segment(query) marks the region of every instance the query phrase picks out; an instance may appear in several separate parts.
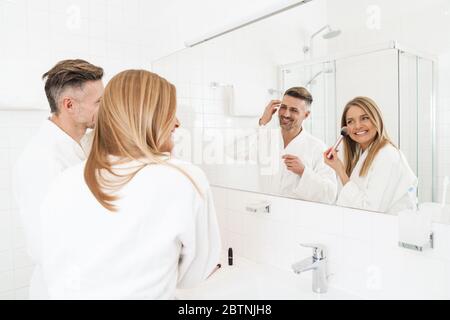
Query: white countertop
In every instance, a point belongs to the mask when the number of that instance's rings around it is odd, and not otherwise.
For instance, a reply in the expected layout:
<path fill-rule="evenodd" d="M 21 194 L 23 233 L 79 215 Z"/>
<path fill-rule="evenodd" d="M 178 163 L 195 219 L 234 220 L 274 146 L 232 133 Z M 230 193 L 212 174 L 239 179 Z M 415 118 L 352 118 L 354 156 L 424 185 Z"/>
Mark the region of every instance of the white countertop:
<path fill-rule="evenodd" d="M 234 266 L 228 266 L 228 264 L 222 263 L 222 268 L 217 271 L 207 280 L 199 286 L 191 289 L 178 289 L 176 293 L 177 299 L 184 300 L 339 300 L 343 299 L 348 300 L 358 299 L 360 298 L 330 287 L 326 294 L 317 294 L 312 291 L 312 286 L 311 271 L 300 275 L 270 266 L 256 263 L 244 258 L 234 257 Z"/>

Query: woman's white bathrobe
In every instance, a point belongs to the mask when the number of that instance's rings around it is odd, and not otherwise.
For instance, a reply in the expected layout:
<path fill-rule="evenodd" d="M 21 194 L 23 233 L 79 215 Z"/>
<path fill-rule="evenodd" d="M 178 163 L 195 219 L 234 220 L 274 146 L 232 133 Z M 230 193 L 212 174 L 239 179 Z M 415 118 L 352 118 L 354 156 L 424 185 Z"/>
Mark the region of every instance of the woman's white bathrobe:
<path fill-rule="evenodd" d="M 412 208 L 411 200 L 408 195 L 408 189 L 411 187 L 417 187 L 417 178 L 409 166 L 402 152 L 390 144 L 388 144 L 381 149 L 376 156 L 368 172 L 367 176 L 363 177 L 358 176 L 369 151 L 367 150 L 363 153 L 360 158 L 351 175 L 350 180 L 342 189 L 339 194 L 337 204 L 343 206 L 386 213 L 390 213 L 395 214 L 405 209 Z"/>
<path fill-rule="evenodd" d="M 119 192 L 120 199 L 114 203 L 119 210 L 111 212 L 102 207 L 90 191 L 84 180 L 84 163 L 64 172 L 52 187 L 41 209 L 43 235 L 41 263 L 51 299 L 173 299 L 176 287 L 193 286 L 206 279 L 219 262 L 220 248 L 220 238 L 211 191 L 204 173 L 198 168 L 190 164 L 176 160 L 169 161 L 185 170 L 195 181 L 203 195 L 199 193 L 190 180 L 178 170 L 165 165 L 147 165 Z M 115 169 L 126 170 L 140 163 L 131 162 Z"/>

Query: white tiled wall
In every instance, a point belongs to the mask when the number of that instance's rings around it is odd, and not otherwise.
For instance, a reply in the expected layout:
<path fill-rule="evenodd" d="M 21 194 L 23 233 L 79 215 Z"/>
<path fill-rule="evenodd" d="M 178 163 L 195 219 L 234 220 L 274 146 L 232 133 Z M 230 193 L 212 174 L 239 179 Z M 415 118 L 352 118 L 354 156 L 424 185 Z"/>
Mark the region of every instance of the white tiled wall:
<path fill-rule="evenodd" d="M 290 272 L 292 264 L 311 255 L 311 249 L 301 248 L 300 243 L 321 243 L 327 246 L 331 272 L 330 285 L 364 298 L 383 299 L 450 299 L 450 226 L 438 224 L 433 225 L 435 237 L 435 246 L 433 250 L 421 253 L 398 248 L 398 222 L 396 216 L 380 214 L 274 197 L 213 187 L 224 249 L 232 247 L 235 254 L 259 263 L 268 264 Z M 264 200 L 271 204 L 272 213 L 268 214 L 245 212 L 246 205 Z"/>
<path fill-rule="evenodd" d="M 64 0 L 0 0 L 0 65 L 1 69 L 0 88 L 0 107 L 38 107 L 46 108 L 47 104 L 40 77 L 61 59 L 80 58 L 101 66 L 105 69 L 106 80 L 118 72 L 128 68 L 148 67 L 152 56 L 148 38 L 144 36 L 148 27 L 148 20 L 145 13 L 150 11 L 151 2 L 139 0 L 78 0 L 74 1 Z"/>
<path fill-rule="evenodd" d="M 18 213 L 17 206 L 13 197 L 11 186 L 11 174 L 14 163 L 27 142 L 48 114 L 46 111 L 10 112 L 0 110 L 0 299 L 26 299 L 28 295 L 28 287 L 33 265 L 27 254 L 25 237 Z"/>

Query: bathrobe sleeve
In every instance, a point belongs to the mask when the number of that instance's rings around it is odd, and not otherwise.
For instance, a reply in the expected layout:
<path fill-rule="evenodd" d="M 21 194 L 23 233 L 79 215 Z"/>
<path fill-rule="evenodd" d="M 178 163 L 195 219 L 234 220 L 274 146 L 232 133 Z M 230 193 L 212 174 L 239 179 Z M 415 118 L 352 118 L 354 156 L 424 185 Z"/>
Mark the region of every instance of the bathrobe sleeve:
<path fill-rule="evenodd" d="M 358 179 L 358 182 L 351 179 L 348 182 L 342 189 L 338 198 L 337 204 L 341 206 L 351 207 L 361 209 L 382 212 L 387 212 L 390 206 L 402 172 L 402 162 L 398 154 L 396 158 L 392 157 L 392 153 L 386 153 L 381 150 L 374 160 L 365 179 Z"/>
<path fill-rule="evenodd" d="M 178 271 L 179 269 L 178 288 L 187 288 L 195 286 L 208 278 L 211 274 L 219 262 L 220 257 L 221 245 L 219 230 L 211 189 L 207 184 L 206 177 L 202 177 L 203 182 L 198 183 L 207 187 L 200 187 L 203 193 L 203 199 L 196 193 L 194 216 L 188 221 L 184 232 L 180 236 L 180 240 L 182 244 L 181 256 Z"/>
<path fill-rule="evenodd" d="M 293 192 L 298 195 L 303 200 L 312 201 L 330 204 L 335 203 L 337 194 L 337 183 L 336 176 L 333 170 L 324 163 L 322 155 L 323 153 L 322 149 L 317 148 L 315 152 L 314 151 L 315 157 L 313 167 L 306 166 L 303 174 Z"/>

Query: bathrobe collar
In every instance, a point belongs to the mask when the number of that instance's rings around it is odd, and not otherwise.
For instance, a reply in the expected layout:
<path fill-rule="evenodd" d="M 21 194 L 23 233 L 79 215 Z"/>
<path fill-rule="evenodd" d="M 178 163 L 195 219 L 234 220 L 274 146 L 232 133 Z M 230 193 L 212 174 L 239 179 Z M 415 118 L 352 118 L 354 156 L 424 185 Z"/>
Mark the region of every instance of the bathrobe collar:
<path fill-rule="evenodd" d="M 44 123 L 41 128 L 41 132 L 51 140 L 49 141 L 53 141 L 61 153 L 62 154 L 73 154 L 81 160 L 85 160 L 87 158 L 89 151 L 87 146 L 82 147 L 82 145 L 76 141 L 52 121 L 49 118 L 44 121 Z"/>

